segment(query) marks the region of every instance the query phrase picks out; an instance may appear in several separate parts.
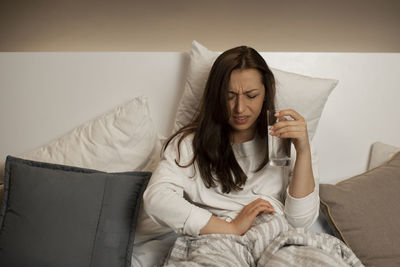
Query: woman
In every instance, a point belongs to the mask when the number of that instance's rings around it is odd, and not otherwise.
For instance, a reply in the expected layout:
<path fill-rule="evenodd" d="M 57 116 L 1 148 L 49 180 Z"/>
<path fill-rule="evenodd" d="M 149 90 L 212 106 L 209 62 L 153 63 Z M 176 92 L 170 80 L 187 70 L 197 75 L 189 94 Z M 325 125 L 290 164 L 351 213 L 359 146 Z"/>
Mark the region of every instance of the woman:
<path fill-rule="evenodd" d="M 209 75 L 200 108 L 193 121 L 170 137 L 165 146 L 162 160 L 154 173 L 144 194 L 144 208 L 151 218 L 159 223 L 170 227 L 179 233 L 195 236 L 213 233 L 243 235 L 250 229 L 257 215 L 263 212 L 283 214 L 292 226 L 309 228 L 318 216 L 319 200 L 317 185 L 314 180 L 309 142 L 306 123 L 303 117 L 293 109 L 280 110 L 276 115 L 277 121 L 271 129 L 271 134 L 279 138 L 291 138 L 296 150 L 296 159 L 293 171 L 290 177 L 287 168 L 269 166 L 266 110 L 274 110 L 275 79 L 263 58 L 253 48 L 241 46 L 226 51 L 219 56 L 214 63 Z M 285 120 L 283 116 L 289 116 L 294 120 Z"/>

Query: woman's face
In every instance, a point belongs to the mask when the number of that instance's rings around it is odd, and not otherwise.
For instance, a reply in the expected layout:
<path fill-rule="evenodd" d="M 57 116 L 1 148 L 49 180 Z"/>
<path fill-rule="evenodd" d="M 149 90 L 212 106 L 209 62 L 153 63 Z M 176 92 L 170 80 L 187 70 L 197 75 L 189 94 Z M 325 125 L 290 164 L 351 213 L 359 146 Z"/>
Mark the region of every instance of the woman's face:
<path fill-rule="evenodd" d="M 232 141 L 235 143 L 241 143 L 253 139 L 256 131 L 256 121 L 262 109 L 265 93 L 265 88 L 263 84 L 260 72 L 255 69 L 245 69 L 243 70 L 233 70 L 230 77 L 230 81 L 228 89 L 228 104 L 230 112 L 229 124 L 232 128 Z"/>

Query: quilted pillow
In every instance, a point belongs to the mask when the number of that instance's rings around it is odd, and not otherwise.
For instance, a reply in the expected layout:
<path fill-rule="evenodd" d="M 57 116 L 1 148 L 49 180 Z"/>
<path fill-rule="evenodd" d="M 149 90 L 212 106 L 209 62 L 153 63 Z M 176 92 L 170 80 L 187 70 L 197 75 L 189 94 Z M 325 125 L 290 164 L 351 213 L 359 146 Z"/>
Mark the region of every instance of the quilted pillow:
<path fill-rule="evenodd" d="M 130 267 L 136 223 L 142 196 L 151 174 L 150 172 L 137 172 L 107 173 L 94 170 L 62 165 L 45 163 L 20 159 L 8 156 L 6 162 L 4 199 L 0 212 L 0 266 L 88 266 L 106 267 L 113 266 Z"/>
<path fill-rule="evenodd" d="M 339 81 L 332 79 L 315 78 L 271 68 L 276 80 L 276 96 L 275 100 L 276 106 L 280 109 L 292 108 L 298 112 L 306 119 L 308 125 L 309 138 L 312 139 L 314 135 L 323 109 L 330 94 Z M 211 51 L 196 41 L 193 40 L 190 53 L 190 63 L 188 71 L 183 95 L 179 104 L 175 120 L 175 131 L 190 122 L 199 106 L 199 102 L 202 96 L 210 70 L 215 60 L 221 53 Z M 265 59 L 267 63 L 269 59 Z"/>

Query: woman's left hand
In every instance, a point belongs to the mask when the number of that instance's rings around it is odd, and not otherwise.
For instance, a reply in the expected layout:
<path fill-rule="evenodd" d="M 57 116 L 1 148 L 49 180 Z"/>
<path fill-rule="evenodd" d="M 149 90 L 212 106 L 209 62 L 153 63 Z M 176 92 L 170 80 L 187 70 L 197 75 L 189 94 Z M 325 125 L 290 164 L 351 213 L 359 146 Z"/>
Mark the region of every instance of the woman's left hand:
<path fill-rule="evenodd" d="M 269 128 L 271 130 L 270 134 L 279 138 L 291 138 L 294 145 L 297 153 L 306 152 L 310 152 L 310 146 L 308 136 L 307 128 L 307 124 L 305 120 L 299 113 L 292 109 L 284 109 L 286 110 L 281 110 L 274 115 L 277 117 L 277 121 L 274 125 Z M 283 116 L 289 116 L 294 120 L 288 120 Z"/>

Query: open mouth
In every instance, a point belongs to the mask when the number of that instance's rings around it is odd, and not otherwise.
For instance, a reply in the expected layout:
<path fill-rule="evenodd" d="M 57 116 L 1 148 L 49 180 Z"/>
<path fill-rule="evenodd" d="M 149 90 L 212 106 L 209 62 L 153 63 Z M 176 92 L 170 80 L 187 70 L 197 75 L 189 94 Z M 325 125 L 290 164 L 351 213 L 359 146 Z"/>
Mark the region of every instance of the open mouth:
<path fill-rule="evenodd" d="M 235 117 L 235 115 L 233 118 L 235 123 L 238 124 L 243 124 L 247 123 L 247 122 L 249 118 L 248 116 L 239 116 Z"/>

